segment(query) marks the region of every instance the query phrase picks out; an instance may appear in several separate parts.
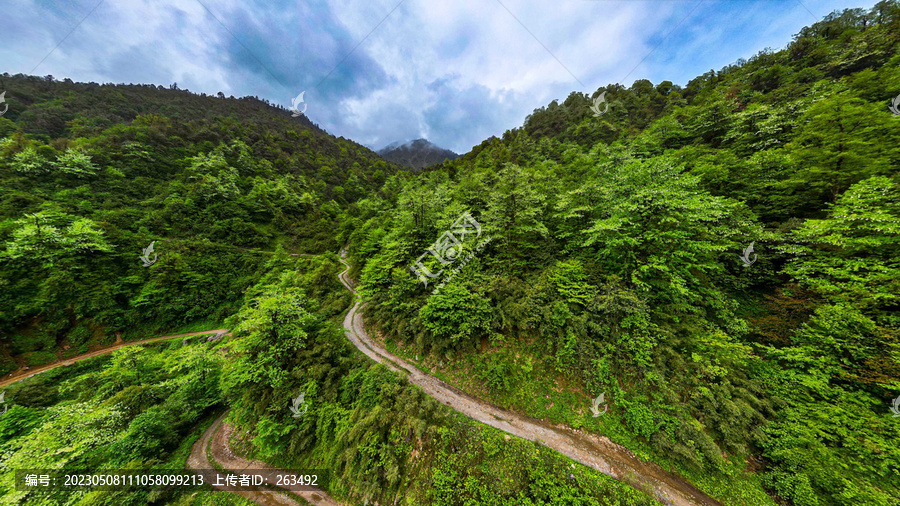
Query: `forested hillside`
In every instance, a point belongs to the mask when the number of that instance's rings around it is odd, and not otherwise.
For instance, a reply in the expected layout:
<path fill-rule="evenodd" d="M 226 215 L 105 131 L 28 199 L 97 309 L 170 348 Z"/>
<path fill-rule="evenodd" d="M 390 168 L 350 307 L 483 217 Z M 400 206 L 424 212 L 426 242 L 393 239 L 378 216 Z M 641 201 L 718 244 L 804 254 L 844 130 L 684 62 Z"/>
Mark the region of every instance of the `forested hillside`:
<path fill-rule="evenodd" d="M 281 247 L 295 253 L 317 253 L 338 248 L 348 231 L 339 226 L 359 198 L 377 193 L 387 177 L 400 170 L 361 145 L 328 135 L 306 120 L 252 98 L 219 98 L 152 86 L 79 84 L 47 78 L 2 75 L 0 82 L 10 109 L 0 118 L 0 323 L 2 375 L 19 365 L 33 366 L 55 360 L 57 348 L 65 355 L 79 354 L 92 345 L 112 343 L 118 332 L 126 340 L 158 332 L 215 325 L 238 309 L 243 291 L 258 280 L 271 251 Z M 150 268 L 143 267 L 140 255 L 152 243 L 157 262 Z"/>
<path fill-rule="evenodd" d="M 87 501 L 98 504 L 160 504 L 197 505 L 246 504 L 226 492 L 134 489 L 104 492 L 53 490 L 15 490 L 11 478 L 17 469 L 181 469 L 199 433 L 226 404 L 232 407 L 232 418 L 249 436 L 236 444 L 244 451 L 287 469 L 327 469 L 331 493 L 351 504 L 386 503 L 392 497 L 404 497 L 412 504 L 454 505 L 466 499 L 476 504 L 520 505 L 569 503 L 596 506 L 648 506 L 655 503 L 650 496 L 591 469 L 575 470 L 568 459 L 536 444 L 519 440 L 454 414 L 397 375 L 357 353 L 330 319 L 344 310 L 351 298 L 334 276 L 341 267 L 334 254 L 295 258 L 282 251 L 267 261 L 264 275 L 244 296 L 239 312 L 227 322 L 236 336 L 225 343 L 178 339 L 148 348 L 130 347 L 104 357 L 29 379 L 6 390 L 7 402 L 15 403 L 0 419 L 0 504 L 39 504 Z M 306 395 L 308 411 L 300 419 L 292 417 L 285 404 L 300 391 Z"/>
<path fill-rule="evenodd" d="M 224 357 L 207 345 L 183 346 L 180 339 L 163 346 L 145 347 L 135 346 L 69 369 L 52 371 L 8 390 L 15 403 L 0 419 L 0 441 L 4 454 L 1 464 L 4 476 L 0 484 L 0 505 L 63 504 L 73 499 L 100 501 L 97 493 L 61 491 L 31 492 L 14 489 L 12 478 L 15 471 L 21 469 L 120 469 L 132 467 L 147 469 L 180 469 L 196 437 L 195 425 L 208 425 L 210 411 L 221 405 L 223 399 L 218 384 Z M 105 492 L 102 504 L 133 504 L 176 503 L 202 505 L 229 505 L 248 504 L 237 498 L 211 492 L 201 492 L 189 502 L 184 501 L 194 492 L 138 490 Z"/>
<path fill-rule="evenodd" d="M 347 498 L 346 504 L 391 504 L 395 503 L 440 505 L 491 504 L 506 506 L 564 504 L 592 506 L 642 506 L 656 503 L 648 495 L 592 469 L 579 467 L 577 471 L 569 459 L 539 445 L 500 433 L 451 411 L 404 378 L 357 352 L 337 325 L 326 320 L 345 309 L 352 296 L 342 288 L 335 274 L 340 270 L 336 255 L 329 254 L 304 268 L 285 262 L 273 265 L 266 277 L 246 293 L 245 304 L 234 319 L 234 349 L 222 374 L 221 388 L 232 410 L 232 419 L 247 431 L 244 450 L 284 469 L 328 469 L 331 473 L 330 493 Z M 303 392 L 308 412 L 296 419 L 285 406 L 287 400 L 295 397 Z"/>
<path fill-rule="evenodd" d="M 665 499 L 652 481 L 671 476 L 722 505 L 900 505 L 900 373 L 900 117 L 888 108 L 900 93 L 900 1 L 888 0 L 869 10 L 844 10 L 800 31 L 783 50 L 767 50 L 679 86 L 667 81 L 612 85 L 535 109 L 522 126 L 486 140 L 462 157 L 413 173 L 260 99 L 199 95 L 171 86 L 88 84 L 25 76 L 0 76 L 8 108 L 0 126 L 0 374 L 73 356 L 122 339 L 221 327 L 232 331 L 220 341 L 193 339 L 124 349 L 17 382 L 0 392 L 0 504 L 248 504 L 233 494 L 205 490 L 15 491 L 11 472 L 26 468 L 182 469 L 200 434 L 223 412 L 236 427 L 229 440 L 238 453 L 285 469 L 327 469 L 327 493 L 345 504 L 639 506 Z M 345 322 L 359 307 L 371 335 L 442 387 L 523 415 L 547 430 L 530 440 L 472 420 L 438 401 L 405 374 L 371 361 Z M 540 444 L 551 429 L 607 438 L 671 473 L 617 474 Z M 302 415 L 288 409 L 302 397 Z"/>
<path fill-rule="evenodd" d="M 628 88 L 613 84 L 588 96 L 577 92 L 534 111 L 522 127 L 486 141 L 469 153 L 408 181 L 396 195 L 364 199 L 352 230 L 350 252 L 367 301 L 367 321 L 381 328 L 389 346 L 465 390 L 537 418 L 601 433 L 644 456 L 684 473 L 709 494 L 730 504 L 871 505 L 900 504 L 900 423 L 889 408 L 900 389 L 900 121 L 888 108 L 900 91 L 900 3 L 885 0 L 869 11 L 856 9 L 835 13 L 799 32 L 783 51 L 764 50 L 754 57 L 698 77 L 684 86 L 638 80 Z M 451 243 L 445 234 L 466 210 L 478 222 L 486 246 L 476 251 L 476 242 Z M 591 401 L 603 392 L 609 409 L 601 416 L 591 415 Z"/>
<path fill-rule="evenodd" d="M 100 504 L 248 504 L 246 500 L 225 492 L 134 489 L 110 492 L 15 490 L 11 478 L 17 469 L 182 469 L 194 443 L 216 415 L 230 406 L 233 421 L 250 432 L 246 452 L 287 467 L 311 466 L 331 472 L 329 492 L 352 503 L 404 495 L 419 503 L 456 505 L 460 498 L 499 504 L 549 504 L 561 497 L 585 505 L 652 505 L 650 496 L 588 468 L 573 474 L 571 461 L 543 447 L 510 437 L 454 414 L 396 375 L 355 353 L 334 322 L 353 299 L 335 277 L 342 267 L 334 254 L 349 236 L 360 198 L 394 194 L 409 175 L 353 142 L 335 138 L 282 111 L 251 99 L 202 97 L 180 90 L 138 86 L 84 85 L 46 79 L 3 76 L 10 109 L 0 120 L 0 177 L 2 181 L 0 276 L 4 289 L 0 331 L 5 373 L 19 365 L 35 366 L 111 343 L 118 333 L 127 340 L 162 332 L 226 326 L 235 336 L 220 342 L 197 337 L 146 347 L 135 346 L 26 379 L 3 389 L 0 431 L 0 504 L 37 504 L 84 501 Z M 307 416 L 297 421 L 284 406 L 302 390 L 311 402 Z M 141 255 L 157 260 L 144 267 Z M 152 241 L 156 251 L 143 253 Z"/>

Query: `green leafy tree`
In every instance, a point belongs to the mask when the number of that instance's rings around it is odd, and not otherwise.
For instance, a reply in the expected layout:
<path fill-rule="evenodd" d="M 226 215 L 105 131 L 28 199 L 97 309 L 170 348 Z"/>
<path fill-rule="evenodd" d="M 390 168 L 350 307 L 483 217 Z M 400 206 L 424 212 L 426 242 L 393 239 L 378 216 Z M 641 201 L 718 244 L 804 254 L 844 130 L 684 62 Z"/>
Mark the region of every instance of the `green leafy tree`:
<path fill-rule="evenodd" d="M 12 162 L 12 168 L 18 172 L 26 174 L 41 174 L 51 172 L 53 168 L 53 162 L 44 157 L 35 149 L 29 146 L 15 155 Z"/>
<path fill-rule="evenodd" d="M 489 197 L 488 207 L 484 214 L 485 226 L 492 237 L 496 236 L 494 247 L 501 251 L 501 255 L 516 263 L 516 267 L 521 266 L 523 259 L 533 250 L 539 247 L 542 237 L 547 236 L 548 230 L 542 219 L 544 212 L 544 196 L 537 186 L 540 182 L 539 177 L 531 171 L 512 164 L 506 167 L 497 174 L 497 180 Z"/>
<path fill-rule="evenodd" d="M 14 260 L 21 259 L 36 260 L 45 265 L 52 265 L 62 259 L 69 259 L 82 255 L 112 251 L 112 246 L 107 243 L 103 233 L 91 219 L 71 216 L 57 211 L 41 211 L 16 221 L 11 238 L 5 245 L 3 257 Z"/>
<path fill-rule="evenodd" d="M 797 134 L 786 148 L 798 160 L 799 170 L 796 175 L 783 183 L 788 187 L 802 192 L 810 199 L 825 199 L 833 201 L 854 183 L 875 175 L 884 175 L 897 159 L 900 148 L 900 133 L 891 121 L 891 117 L 878 107 L 845 93 L 836 93 L 814 103 L 802 116 Z"/>
<path fill-rule="evenodd" d="M 240 323 L 234 329 L 236 335 L 243 336 L 235 350 L 242 354 L 233 368 L 234 375 L 232 379 L 233 384 L 248 382 L 268 385 L 273 388 L 278 388 L 284 385 L 288 378 L 297 353 L 306 347 L 309 333 L 319 319 L 307 309 L 308 303 L 302 290 L 295 287 L 281 289 L 274 287 L 269 287 L 238 314 Z"/>
<path fill-rule="evenodd" d="M 190 165 L 188 169 L 189 178 L 194 181 L 195 190 L 202 199 L 210 200 L 219 197 L 227 199 L 236 196 L 241 192 L 238 186 L 239 174 L 237 169 L 230 166 L 221 152 L 216 151 L 208 154 L 201 154 L 189 159 Z"/>
<path fill-rule="evenodd" d="M 830 504 L 898 505 L 900 451 L 895 443 L 900 434 L 900 427 L 888 416 L 889 392 L 900 387 L 900 358 L 897 331 L 880 327 L 872 320 L 847 304 L 823 306 L 792 335 L 791 345 L 780 349 L 767 348 L 769 357 L 783 366 L 777 369 L 769 365 L 764 368 L 764 379 L 786 404 L 780 411 L 777 419 L 765 427 L 759 442 L 766 456 L 775 464 L 764 476 L 772 488 L 797 504 L 808 505 Z"/>
<path fill-rule="evenodd" d="M 867 179 L 854 185 L 838 199 L 825 219 L 808 220 L 792 234 L 798 244 L 785 247 L 786 251 L 798 255 L 786 265 L 785 271 L 812 288 L 836 301 L 843 301 L 864 309 L 879 309 L 891 314 L 900 302 L 900 185 L 889 178 L 880 176 Z"/>
<path fill-rule="evenodd" d="M 466 288 L 456 283 L 451 282 L 429 297 L 427 304 L 419 312 L 423 324 L 431 333 L 435 337 L 432 346 L 437 352 L 447 348 L 457 349 L 474 345 L 476 339 L 489 333 L 491 320 L 491 309 L 489 301 L 478 293 L 471 292 Z"/>
<path fill-rule="evenodd" d="M 56 169 L 60 172 L 67 174 L 79 176 L 91 176 L 96 174 L 98 167 L 92 161 L 90 156 L 77 149 L 71 148 L 57 158 Z"/>
<path fill-rule="evenodd" d="M 701 307 L 722 308 L 722 295 L 707 282 L 707 278 L 724 275 L 723 253 L 727 251 L 737 252 L 740 244 L 760 239 L 761 230 L 752 223 L 752 215 L 739 203 L 726 198 L 712 196 L 699 188 L 698 178 L 684 174 L 668 160 L 634 161 L 612 169 L 602 182 L 609 188 L 600 207 L 602 214 L 589 229 L 583 231 L 584 245 L 592 250 L 605 271 L 630 281 L 636 288 L 651 295 L 664 310 L 679 313 L 694 313 Z"/>

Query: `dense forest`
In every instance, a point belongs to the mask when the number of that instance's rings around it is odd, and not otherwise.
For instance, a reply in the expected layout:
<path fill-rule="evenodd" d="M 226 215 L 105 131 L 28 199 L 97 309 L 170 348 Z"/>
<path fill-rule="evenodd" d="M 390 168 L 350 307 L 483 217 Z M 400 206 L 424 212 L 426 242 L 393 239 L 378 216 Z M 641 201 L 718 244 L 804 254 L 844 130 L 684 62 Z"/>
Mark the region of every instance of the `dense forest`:
<path fill-rule="evenodd" d="M 889 409 L 900 390 L 900 122 L 888 108 L 900 91 L 900 4 L 882 1 L 870 11 L 848 9 L 802 30 L 783 51 L 768 50 L 680 86 L 639 80 L 628 88 L 613 84 L 590 95 L 574 92 L 563 102 L 536 109 L 523 125 L 409 181 L 392 199 L 369 198 L 362 201 L 349 248 L 367 300 L 367 321 L 381 329 L 389 346 L 438 369 L 449 382 L 496 403 L 539 418 L 603 433 L 645 457 L 682 472 L 713 496 L 734 504 L 875 505 L 900 504 L 900 425 Z M 488 246 L 475 253 L 475 242 L 464 242 L 456 257 L 470 259 L 438 290 L 409 273 L 418 257 L 428 273 L 448 272 L 447 257 L 424 255 L 466 210 L 479 224 Z M 610 408 L 602 418 L 590 415 L 591 400 L 603 392 Z M 590 108 L 604 91 L 608 109 L 598 116 Z M 754 264 L 746 266 L 740 256 L 752 244 Z"/>
<path fill-rule="evenodd" d="M 197 437 L 195 425 L 208 425 L 210 412 L 224 401 L 218 384 L 224 357 L 204 344 L 183 345 L 180 339 L 167 345 L 148 347 L 135 346 L 116 351 L 113 355 L 76 364 L 64 370 L 56 369 L 7 390 L 16 403 L 0 418 L 0 439 L 3 450 L 0 505 L 63 504 L 80 499 L 85 503 L 114 505 L 143 504 L 251 505 L 227 494 L 205 491 L 192 498 L 186 497 L 195 492 L 136 490 L 113 492 L 22 491 L 15 489 L 12 478 L 16 469 L 183 469 L 187 454 Z"/>
<path fill-rule="evenodd" d="M 240 99 L 195 95 L 183 90 L 150 86 L 79 84 L 46 78 L 2 75 L 0 82 L 11 108 L 0 119 L 0 281 L 0 333 L 3 337 L 0 375 L 21 365 L 34 366 L 55 360 L 57 350 L 72 356 L 94 345 L 112 342 L 118 333 L 127 340 L 181 327 L 189 329 L 220 321 L 237 311 L 242 293 L 258 279 L 269 255 L 278 248 L 311 254 L 336 249 L 348 231 L 340 228 L 349 207 L 362 197 L 378 192 L 388 176 L 400 170 L 361 145 L 326 134 L 308 121 L 249 97 Z M 150 269 L 143 267 L 139 256 L 152 242 L 157 263 Z"/>
<path fill-rule="evenodd" d="M 183 469 L 189 450 L 214 414 L 231 405 L 233 421 L 252 430 L 249 452 L 287 469 L 330 469 L 331 494 L 360 502 L 402 496 L 413 504 L 454 505 L 464 497 L 478 504 L 568 504 L 649 506 L 655 502 L 647 495 L 589 468 L 573 473 L 569 460 L 541 446 L 514 439 L 451 412 L 390 371 L 357 354 L 331 318 L 345 310 L 351 298 L 334 276 L 342 267 L 334 254 L 297 258 L 281 252 L 268 260 L 265 275 L 245 293 L 245 302 L 229 323 L 237 339 L 221 342 L 174 339 L 167 344 L 120 349 L 109 356 L 55 370 L 12 386 L 7 392 L 15 404 L 0 419 L 1 470 L 0 504 L 45 504 L 49 501 L 113 505 L 166 504 L 191 505 L 246 504 L 225 492 L 133 489 L 118 492 L 24 491 L 14 489 L 11 472 L 18 469 Z M 308 415 L 297 421 L 284 406 L 300 390 L 309 401 Z"/>
<path fill-rule="evenodd" d="M 181 468 L 198 436 L 223 411 L 240 430 L 239 451 L 280 467 L 328 469 L 328 493 L 348 504 L 654 505 L 653 496 L 541 446 L 471 420 L 436 401 L 407 379 L 357 352 L 339 325 L 356 297 L 338 282 L 343 246 L 364 305 L 365 323 L 388 349 L 465 393 L 535 419 L 605 437 L 685 478 L 724 505 L 900 505 L 900 421 L 889 408 L 900 392 L 900 123 L 889 107 L 900 91 L 900 1 L 886 0 L 872 8 L 839 11 L 800 31 L 788 45 L 695 78 L 683 86 L 642 80 L 571 95 L 532 112 L 522 126 L 486 140 L 462 157 L 412 173 L 265 100 L 196 94 L 170 86 L 76 83 L 43 77 L 0 75 L 9 107 L 0 129 L 0 374 L 54 362 L 111 344 L 166 333 L 226 327 L 232 333 L 221 341 L 193 339 L 130 347 L 18 382 L 2 391 L 9 407 L 0 418 L 0 504 L 249 504 L 239 496 L 213 491 L 23 492 L 12 487 L 11 471 L 22 468 Z M 476 226 L 479 241 L 447 242 L 462 216 Z M 309 402 L 305 416 L 293 417 L 287 405 L 301 391 Z"/>

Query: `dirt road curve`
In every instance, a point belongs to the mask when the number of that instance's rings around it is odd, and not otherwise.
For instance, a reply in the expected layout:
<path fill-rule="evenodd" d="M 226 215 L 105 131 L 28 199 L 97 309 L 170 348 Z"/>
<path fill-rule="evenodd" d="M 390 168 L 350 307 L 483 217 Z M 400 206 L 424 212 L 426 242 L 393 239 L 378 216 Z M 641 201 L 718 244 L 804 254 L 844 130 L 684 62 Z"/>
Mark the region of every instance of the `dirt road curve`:
<path fill-rule="evenodd" d="M 222 422 L 227 415 L 227 411 L 213 423 L 193 446 L 187 462 L 187 467 L 193 470 L 212 469 L 216 468 L 209 460 L 207 456 L 208 447 L 213 459 L 222 467 L 239 475 L 242 470 L 251 469 L 256 470 L 265 469 L 278 471 L 271 466 L 262 462 L 244 459 L 234 454 L 229 445 L 229 437 L 234 427 Z M 236 491 L 232 492 L 255 502 L 263 506 L 278 506 L 285 505 L 294 506 L 302 503 L 285 493 L 271 490 L 255 490 L 253 491 Z M 336 501 L 327 494 L 319 489 L 312 491 L 293 491 L 292 493 L 301 497 L 310 504 L 318 506 L 342 506 L 342 503 Z"/>
<path fill-rule="evenodd" d="M 717 502 L 677 475 L 668 472 L 653 463 L 643 462 L 625 448 L 612 442 L 607 438 L 564 427 L 554 426 L 501 409 L 472 397 L 436 378 L 426 374 L 400 358 L 392 354 L 368 336 L 359 313 L 362 303 L 358 299 L 346 316 L 343 323 L 347 337 L 364 354 L 393 370 L 407 373 L 409 381 L 421 387 L 426 393 L 455 410 L 480 422 L 519 437 L 538 442 L 583 464 L 652 494 L 663 504 L 675 506 L 719 506 Z M 341 251 L 341 261 L 348 268 L 339 274 L 340 280 L 348 290 L 355 293 L 354 285 L 347 274 L 349 266 L 344 260 L 347 251 Z"/>
<path fill-rule="evenodd" d="M 67 366 L 79 361 L 111 353 L 124 347 L 150 343 L 165 340 L 207 334 L 228 332 L 228 329 L 216 329 L 205 331 L 168 335 L 142 340 L 125 342 L 123 341 L 112 346 L 66 359 L 61 360 L 32 369 L 26 369 L 22 368 L 11 373 L 0 382 L 0 388 L 5 387 L 11 384 L 60 366 Z"/>
<path fill-rule="evenodd" d="M 212 469 L 216 468 L 207 459 L 206 448 L 210 447 L 214 460 L 226 469 L 238 472 L 243 469 L 276 469 L 259 461 L 249 461 L 236 456 L 231 450 L 228 442 L 231 426 L 222 423 L 225 413 L 204 432 L 193 448 L 187 462 L 188 469 Z M 172 339 L 208 334 L 229 332 L 226 328 L 206 331 L 168 335 L 143 340 L 124 342 L 105 348 L 26 371 L 19 370 L 17 375 L 0 381 L 0 388 L 16 382 L 57 367 L 70 365 L 75 362 L 111 353 L 124 347 L 137 345 Z M 302 504 L 287 494 L 275 491 L 259 490 L 257 491 L 231 491 L 263 506 L 297 505 Z M 307 492 L 298 490 L 291 493 L 302 497 L 310 504 L 318 506 L 343 506 L 338 502 L 320 490 Z"/>
<path fill-rule="evenodd" d="M 359 311 L 363 304 L 357 300 L 344 319 L 345 333 L 350 341 L 367 356 L 393 370 L 407 374 L 409 381 L 421 387 L 426 393 L 455 410 L 480 422 L 519 437 L 538 442 L 585 465 L 651 493 L 663 504 L 675 506 L 721 506 L 717 502 L 677 475 L 665 471 L 655 464 L 643 462 L 625 448 L 612 442 L 607 438 L 564 427 L 554 426 L 501 409 L 472 397 L 436 378 L 422 372 L 404 360 L 392 354 L 367 335 Z M 221 415 L 204 433 L 194 446 L 187 462 L 189 469 L 211 469 L 215 467 L 207 459 L 206 448 L 210 448 L 214 459 L 224 468 L 234 471 L 245 469 L 274 469 L 263 462 L 245 460 L 235 455 L 227 444 L 231 427 L 222 423 L 225 415 Z M 0 388 L 51 369 L 109 353 L 124 347 L 149 343 L 170 339 L 227 331 L 225 328 L 207 331 L 170 335 L 119 344 L 26 371 L 20 370 L 0 382 Z M 233 492 L 264 506 L 294 505 L 299 503 L 286 493 L 267 490 Z M 342 505 L 322 491 L 293 492 L 315 505 L 336 506 Z M 354 284 L 347 274 L 349 266 L 344 260 L 347 252 L 341 251 L 341 261 L 348 268 L 339 274 L 340 282 L 355 295 Z"/>

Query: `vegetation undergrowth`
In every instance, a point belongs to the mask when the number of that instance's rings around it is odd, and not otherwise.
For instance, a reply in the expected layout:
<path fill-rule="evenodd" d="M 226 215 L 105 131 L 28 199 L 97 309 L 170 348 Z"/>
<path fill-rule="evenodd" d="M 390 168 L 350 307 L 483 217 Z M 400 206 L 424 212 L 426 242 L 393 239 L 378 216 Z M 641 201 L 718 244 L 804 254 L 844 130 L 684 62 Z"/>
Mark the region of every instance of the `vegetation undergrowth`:
<path fill-rule="evenodd" d="M 500 432 L 453 414 L 400 376 L 360 355 L 345 338 L 342 330 L 307 292 L 323 286 L 301 271 L 275 269 L 247 294 L 248 302 L 234 319 L 233 353 L 223 377 L 223 387 L 233 408 L 231 419 L 249 438 L 250 444 L 238 447 L 249 456 L 286 469 L 327 469 L 330 473 L 328 492 L 338 497 L 390 503 L 399 498 L 409 504 L 457 504 L 468 501 L 480 504 L 654 504 L 648 495 L 582 466 L 535 443 L 504 437 Z M 329 257 L 307 260 L 322 267 L 305 270 L 325 273 L 335 282 L 319 298 L 338 300 L 333 294 L 343 294 L 344 305 L 352 301 L 336 276 L 344 267 Z M 290 408 L 302 393 L 305 412 L 296 418 Z"/>
<path fill-rule="evenodd" d="M 900 429 L 889 408 L 900 391 L 900 284 L 900 171 L 900 132 L 887 106 L 900 92 L 900 3 L 884 0 L 871 9 L 839 11 L 800 31 L 784 50 L 768 50 L 692 80 L 686 86 L 637 80 L 629 87 L 610 85 L 591 94 L 577 92 L 534 111 L 521 127 L 487 140 L 467 154 L 396 183 L 396 191 L 360 201 L 348 252 L 366 304 L 366 321 L 407 358 L 414 356 L 475 395 L 532 416 L 606 435 L 638 454 L 679 472 L 727 505 L 785 502 L 801 505 L 900 505 L 900 452 L 894 444 Z M 595 419 L 587 409 L 602 392 L 610 411 Z M 589 107 L 602 92 L 610 108 L 596 116 Z"/>
<path fill-rule="evenodd" d="M 13 469 L 183 469 L 193 444 L 222 408 L 223 398 L 218 383 L 223 357 L 216 350 L 216 343 L 183 344 L 177 340 L 149 346 L 129 346 L 109 355 L 83 361 L 66 368 L 58 368 L 12 385 L 4 391 L 9 410 L 0 418 L 0 465 L 4 478 L 0 486 L 0 504 L 44 504 L 48 502 L 89 501 L 93 504 L 113 505 L 167 503 L 186 504 L 211 504 L 210 494 L 204 491 L 171 489 L 146 489 L 115 491 L 15 490 L 12 483 Z M 225 504 L 245 504 L 226 497 Z"/>

